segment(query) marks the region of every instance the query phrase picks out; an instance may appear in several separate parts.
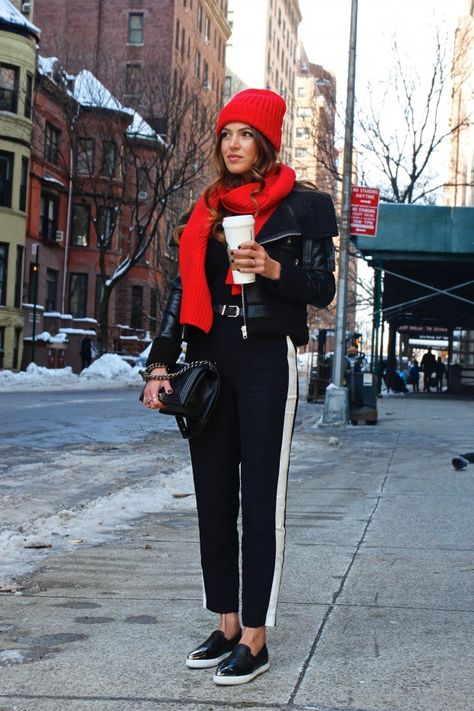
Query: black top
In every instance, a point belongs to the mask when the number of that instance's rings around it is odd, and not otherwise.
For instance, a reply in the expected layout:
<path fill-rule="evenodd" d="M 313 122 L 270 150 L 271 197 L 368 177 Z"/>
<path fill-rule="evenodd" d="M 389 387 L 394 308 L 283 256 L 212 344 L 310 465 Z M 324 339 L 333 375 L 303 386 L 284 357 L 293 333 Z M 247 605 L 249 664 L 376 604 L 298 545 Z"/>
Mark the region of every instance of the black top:
<path fill-rule="evenodd" d="M 205 264 L 205 272 L 211 296 L 211 300 L 213 304 L 230 304 L 241 305 L 241 295 L 232 295 L 231 290 L 231 285 L 225 283 L 229 267 L 229 262 L 226 245 L 211 237 L 208 241 Z"/>

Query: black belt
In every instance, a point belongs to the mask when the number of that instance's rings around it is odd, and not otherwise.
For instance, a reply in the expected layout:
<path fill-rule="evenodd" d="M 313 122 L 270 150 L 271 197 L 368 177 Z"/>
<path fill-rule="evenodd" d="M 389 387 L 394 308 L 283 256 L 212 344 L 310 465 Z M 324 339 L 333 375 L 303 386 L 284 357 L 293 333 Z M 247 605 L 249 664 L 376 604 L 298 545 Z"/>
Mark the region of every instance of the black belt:
<path fill-rule="evenodd" d="M 213 311 L 217 313 L 222 316 L 230 317 L 231 318 L 235 318 L 241 315 L 242 310 L 240 306 L 235 305 L 231 305 L 213 304 Z"/>

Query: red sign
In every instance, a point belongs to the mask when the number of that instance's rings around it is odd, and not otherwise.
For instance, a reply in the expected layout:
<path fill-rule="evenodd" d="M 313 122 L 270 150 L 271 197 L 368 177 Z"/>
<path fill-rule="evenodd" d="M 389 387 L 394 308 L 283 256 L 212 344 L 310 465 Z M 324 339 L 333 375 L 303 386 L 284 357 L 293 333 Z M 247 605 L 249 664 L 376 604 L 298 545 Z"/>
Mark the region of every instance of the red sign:
<path fill-rule="evenodd" d="M 351 193 L 351 207 L 350 234 L 355 235 L 376 236 L 380 190 L 377 188 L 373 188 L 358 186 L 353 186 Z"/>

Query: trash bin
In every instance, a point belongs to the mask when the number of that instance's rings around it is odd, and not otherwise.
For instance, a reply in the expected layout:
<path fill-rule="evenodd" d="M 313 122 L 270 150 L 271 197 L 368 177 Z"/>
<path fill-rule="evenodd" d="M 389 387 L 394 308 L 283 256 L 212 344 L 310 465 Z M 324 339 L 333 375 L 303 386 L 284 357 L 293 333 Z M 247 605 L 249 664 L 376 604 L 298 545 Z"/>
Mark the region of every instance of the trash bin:
<path fill-rule="evenodd" d="M 349 391 L 349 420 L 353 425 L 357 425 L 359 421 L 364 421 L 368 424 L 375 425 L 377 421 L 377 380 L 375 374 L 370 371 L 369 367 L 364 354 L 359 352 L 351 353 L 350 349 L 346 358 L 347 367 L 346 370 L 346 385 Z"/>

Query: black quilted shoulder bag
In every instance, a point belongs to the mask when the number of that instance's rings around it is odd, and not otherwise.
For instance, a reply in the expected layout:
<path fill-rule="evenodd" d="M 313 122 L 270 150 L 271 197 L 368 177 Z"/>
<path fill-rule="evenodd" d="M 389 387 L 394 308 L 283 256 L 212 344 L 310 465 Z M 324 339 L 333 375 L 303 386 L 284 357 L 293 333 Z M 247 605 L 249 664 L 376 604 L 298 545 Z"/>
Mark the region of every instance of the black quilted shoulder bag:
<path fill-rule="evenodd" d="M 203 431 L 212 413 L 218 398 L 220 386 L 220 378 L 218 370 L 211 361 L 204 360 L 188 363 L 176 364 L 167 375 L 151 375 L 145 370 L 140 371 L 140 374 L 145 381 L 152 379 L 157 380 L 170 380 L 173 391 L 169 396 L 162 387 L 157 398 L 166 406 L 158 411 L 163 414 L 175 416 L 180 431 L 184 439 L 192 439 L 198 437 Z M 143 402 L 143 390 L 139 399 Z"/>

